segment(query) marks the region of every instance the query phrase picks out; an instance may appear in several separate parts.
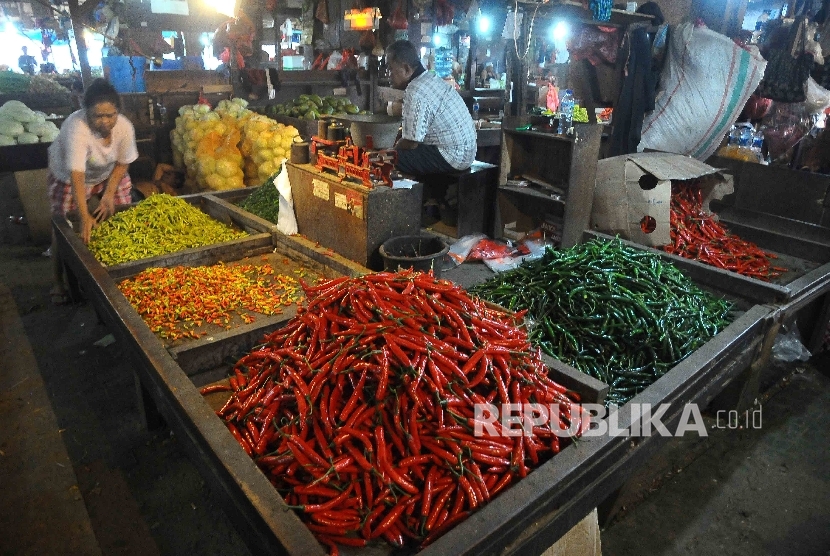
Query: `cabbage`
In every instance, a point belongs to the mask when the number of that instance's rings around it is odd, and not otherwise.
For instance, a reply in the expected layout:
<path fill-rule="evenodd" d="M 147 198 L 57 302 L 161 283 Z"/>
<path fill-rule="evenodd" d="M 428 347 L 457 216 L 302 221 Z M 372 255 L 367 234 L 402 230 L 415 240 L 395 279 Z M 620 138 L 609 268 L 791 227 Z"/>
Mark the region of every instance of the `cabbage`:
<path fill-rule="evenodd" d="M 60 131 L 56 129 L 52 130 L 51 129 L 46 131 L 41 137 L 41 142 L 52 142 L 56 140 Z"/>
<path fill-rule="evenodd" d="M 38 136 L 42 136 L 51 129 L 45 122 L 36 121 L 26 124 L 26 131 L 29 133 L 34 134 Z"/>
<path fill-rule="evenodd" d="M 46 122 L 47 116 L 44 112 L 40 111 L 33 111 L 36 117 L 35 121 L 42 122 Z"/>
<path fill-rule="evenodd" d="M 24 109 L 28 110 L 28 108 L 23 102 L 15 100 L 9 100 L 0 107 L 0 114 L 13 110 L 19 110 Z"/>
<path fill-rule="evenodd" d="M 8 146 L 15 145 L 16 143 L 15 138 L 10 136 L 0 134 L 0 146 Z"/>
<path fill-rule="evenodd" d="M 22 133 L 17 136 L 17 140 L 18 144 L 33 144 L 39 142 L 39 137 L 32 133 Z"/>
<path fill-rule="evenodd" d="M 9 117 L 19 122 L 24 123 L 34 122 L 37 118 L 34 112 L 29 109 L 25 107 L 23 108 L 15 108 L 5 111 L 4 114 L 5 117 Z"/>
<path fill-rule="evenodd" d="M 10 119 L 6 119 L 5 114 L 0 119 L 0 134 L 8 136 L 15 137 L 25 132 L 24 126 L 20 123 L 16 121 Z"/>

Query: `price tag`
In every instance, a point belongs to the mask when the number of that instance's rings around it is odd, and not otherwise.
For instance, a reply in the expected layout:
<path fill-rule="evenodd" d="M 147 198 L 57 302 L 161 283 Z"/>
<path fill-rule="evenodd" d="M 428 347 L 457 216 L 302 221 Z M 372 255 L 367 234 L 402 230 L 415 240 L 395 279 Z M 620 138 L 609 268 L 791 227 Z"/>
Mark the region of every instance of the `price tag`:
<path fill-rule="evenodd" d="M 313 191 L 313 195 L 317 197 L 326 201 L 330 201 L 330 195 L 329 184 L 324 181 L 316 179 L 312 180 Z"/>
<path fill-rule="evenodd" d="M 341 193 L 334 193 L 334 201 L 335 207 L 345 210 L 349 211 L 349 206 L 348 199 L 346 195 Z"/>

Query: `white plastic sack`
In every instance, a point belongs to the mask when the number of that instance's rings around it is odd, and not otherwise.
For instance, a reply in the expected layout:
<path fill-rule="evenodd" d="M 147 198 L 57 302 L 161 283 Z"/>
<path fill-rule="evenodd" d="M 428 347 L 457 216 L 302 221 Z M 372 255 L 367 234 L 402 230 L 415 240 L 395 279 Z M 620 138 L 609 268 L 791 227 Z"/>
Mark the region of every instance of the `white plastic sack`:
<path fill-rule="evenodd" d="M 807 81 L 805 109 L 808 114 L 820 113 L 830 106 L 830 91 L 822 87 L 810 76 Z"/>
<path fill-rule="evenodd" d="M 278 221 L 277 225 L 278 231 L 286 235 L 293 235 L 298 233 L 298 228 L 294 208 L 292 191 L 285 160 L 283 160 L 280 173 L 275 180 L 274 184 L 279 193 L 279 202 Z"/>
<path fill-rule="evenodd" d="M 331 70 L 337 69 L 337 67 L 341 62 L 343 57 L 341 53 L 335 50 L 330 56 L 328 60 L 326 69 Z"/>
<path fill-rule="evenodd" d="M 704 161 L 717 150 L 723 138 L 736 120 L 749 97 L 761 81 L 767 63 L 759 54 L 750 52 L 738 46 L 728 37 L 705 28 L 696 28 L 691 24 L 681 24 L 671 30 L 669 48 L 654 109 L 644 120 L 641 141 L 638 150 L 650 149 L 687 155 Z"/>

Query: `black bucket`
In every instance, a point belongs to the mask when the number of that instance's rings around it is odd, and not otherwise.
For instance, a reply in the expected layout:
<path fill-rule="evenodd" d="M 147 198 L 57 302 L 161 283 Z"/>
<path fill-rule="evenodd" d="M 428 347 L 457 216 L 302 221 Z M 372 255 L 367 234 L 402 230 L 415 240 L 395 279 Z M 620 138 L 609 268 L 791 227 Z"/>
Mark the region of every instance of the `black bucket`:
<path fill-rule="evenodd" d="M 413 269 L 417 271 L 427 271 L 432 270 L 436 277 L 440 276 L 441 270 L 441 260 L 448 252 L 449 246 L 438 237 L 426 235 L 418 236 L 400 236 L 391 238 L 383 243 L 379 250 L 384 262 L 384 270 L 393 272 L 402 269 Z"/>

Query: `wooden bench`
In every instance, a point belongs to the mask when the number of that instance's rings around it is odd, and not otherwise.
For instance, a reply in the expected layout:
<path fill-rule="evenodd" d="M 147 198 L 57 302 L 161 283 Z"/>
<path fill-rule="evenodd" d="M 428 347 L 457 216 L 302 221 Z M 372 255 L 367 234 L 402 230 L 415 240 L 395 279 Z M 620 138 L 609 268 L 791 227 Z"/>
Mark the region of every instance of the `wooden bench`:
<path fill-rule="evenodd" d="M 492 229 L 498 181 L 499 167 L 491 164 L 475 161 L 469 169 L 441 174 L 432 174 L 424 176 L 419 180 L 425 185 L 425 199 L 429 189 L 444 188 L 457 183 L 457 220 L 454 237 L 459 238 L 469 234 L 482 233 L 492 236 Z"/>

